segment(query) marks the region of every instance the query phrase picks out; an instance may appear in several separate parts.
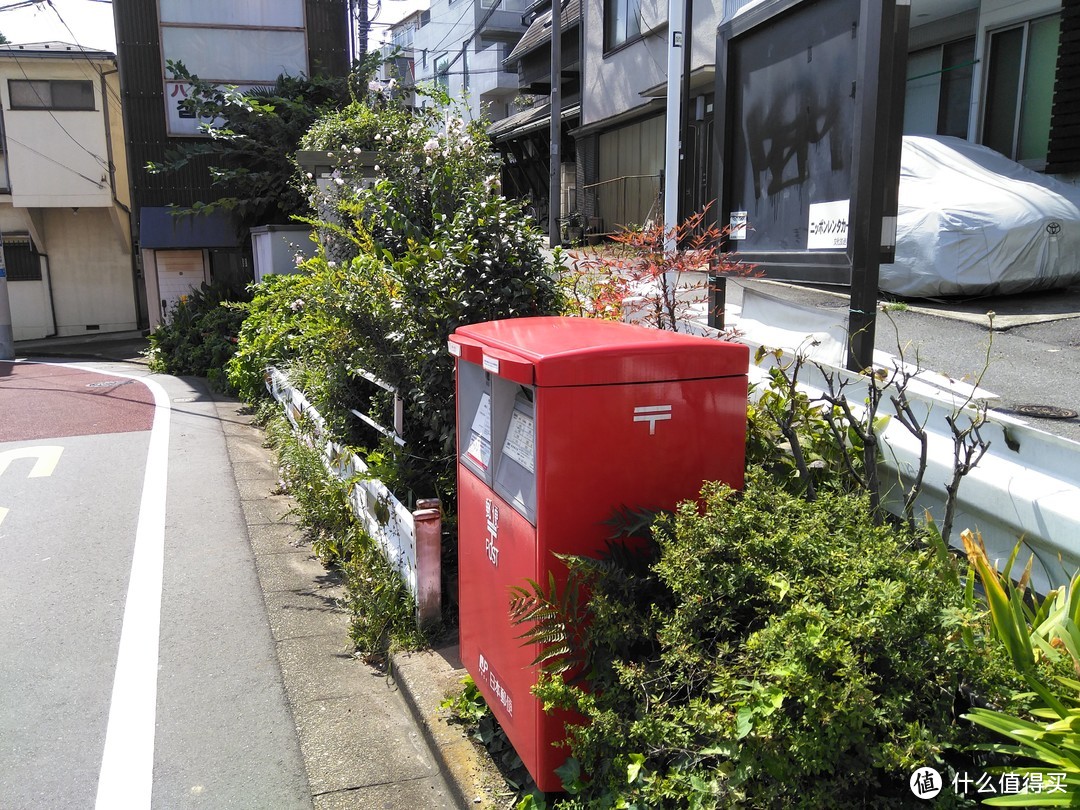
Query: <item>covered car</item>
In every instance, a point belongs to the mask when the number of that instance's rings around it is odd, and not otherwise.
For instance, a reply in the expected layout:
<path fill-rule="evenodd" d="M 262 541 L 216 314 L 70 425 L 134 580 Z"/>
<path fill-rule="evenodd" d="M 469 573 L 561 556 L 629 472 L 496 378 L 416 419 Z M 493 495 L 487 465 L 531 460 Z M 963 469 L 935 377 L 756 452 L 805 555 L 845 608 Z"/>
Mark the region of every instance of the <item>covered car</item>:
<path fill-rule="evenodd" d="M 901 297 L 926 297 L 1005 294 L 1067 286 L 1080 280 L 1080 188 L 1029 169 L 988 148 L 953 137 L 904 136 L 902 152 L 895 263 L 880 265 L 879 289 Z"/>

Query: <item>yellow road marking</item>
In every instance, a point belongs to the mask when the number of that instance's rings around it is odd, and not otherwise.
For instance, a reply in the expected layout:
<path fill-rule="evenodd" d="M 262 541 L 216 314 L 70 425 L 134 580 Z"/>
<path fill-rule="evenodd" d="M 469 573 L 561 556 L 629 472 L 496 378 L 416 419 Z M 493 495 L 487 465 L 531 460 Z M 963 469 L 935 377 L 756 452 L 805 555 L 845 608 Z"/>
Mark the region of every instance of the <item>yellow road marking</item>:
<path fill-rule="evenodd" d="M 0 474 L 1 476 L 15 459 L 32 458 L 36 460 L 27 478 L 47 477 L 52 474 L 63 452 L 63 446 L 35 446 L 9 450 L 0 453 Z"/>

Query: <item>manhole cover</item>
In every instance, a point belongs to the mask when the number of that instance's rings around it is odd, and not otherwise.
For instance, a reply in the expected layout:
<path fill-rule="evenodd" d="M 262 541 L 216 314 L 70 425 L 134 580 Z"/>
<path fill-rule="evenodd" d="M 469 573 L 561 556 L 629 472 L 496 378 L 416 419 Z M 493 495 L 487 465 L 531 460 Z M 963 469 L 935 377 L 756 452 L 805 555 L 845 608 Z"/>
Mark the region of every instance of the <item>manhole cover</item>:
<path fill-rule="evenodd" d="M 1078 415 L 1077 411 L 1050 405 L 1036 404 L 1025 404 L 1016 406 L 1015 412 L 1022 415 L 1036 418 L 1059 419 L 1065 419 L 1076 418 Z"/>
<path fill-rule="evenodd" d="M 86 387 L 93 388 L 98 388 L 117 387 L 123 385 L 130 384 L 133 380 L 117 380 L 113 381 L 103 381 L 86 384 Z"/>

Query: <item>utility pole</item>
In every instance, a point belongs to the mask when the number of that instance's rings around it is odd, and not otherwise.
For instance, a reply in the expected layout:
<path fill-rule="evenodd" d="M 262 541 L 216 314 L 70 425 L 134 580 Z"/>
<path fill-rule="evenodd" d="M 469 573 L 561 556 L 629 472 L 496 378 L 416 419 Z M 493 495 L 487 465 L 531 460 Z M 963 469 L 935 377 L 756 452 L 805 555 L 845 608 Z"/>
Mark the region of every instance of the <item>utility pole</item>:
<path fill-rule="evenodd" d="M 552 0 L 551 21 L 551 81 L 550 104 L 551 110 L 550 131 L 549 182 L 549 248 L 560 246 L 561 184 L 561 94 L 560 90 L 561 68 L 561 0 Z"/>
<path fill-rule="evenodd" d="M 13 360 L 15 356 L 12 321 L 7 281 L 6 262 L 4 256 L 2 244 L 2 233 L 0 233 L 0 360 Z"/>
<path fill-rule="evenodd" d="M 671 234 L 678 224 L 679 208 L 679 182 L 680 130 L 682 99 L 681 87 L 685 13 L 684 0 L 668 0 L 668 33 L 666 133 L 665 138 L 664 215 L 665 250 L 675 250 L 677 246 Z"/>
<path fill-rule="evenodd" d="M 677 216 L 680 223 L 694 213 L 694 196 L 691 182 L 698 182 L 697 177 L 689 177 L 687 168 L 690 164 L 691 145 L 696 145 L 696 139 L 692 142 L 689 134 L 693 36 L 693 0 L 684 0 L 684 41 L 682 65 L 681 112 L 679 125 L 680 139 L 680 180 L 686 180 L 680 184 L 680 204 Z"/>

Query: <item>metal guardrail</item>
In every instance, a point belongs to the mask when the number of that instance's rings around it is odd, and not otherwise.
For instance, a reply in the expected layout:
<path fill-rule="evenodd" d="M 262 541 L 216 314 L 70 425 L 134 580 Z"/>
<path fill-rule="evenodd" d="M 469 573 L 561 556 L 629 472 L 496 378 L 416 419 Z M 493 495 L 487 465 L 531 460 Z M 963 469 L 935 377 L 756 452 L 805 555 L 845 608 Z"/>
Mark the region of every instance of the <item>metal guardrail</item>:
<path fill-rule="evenodd" d="M 980 433 L 990 447 L 974 469 L 960 481 L 952 541 L 959 547 L 959 532 L 966 528 L 980 531 L 990 557 L 1003 565 L 1018 541 L 1022 541 L 1021 564 L 1033 553 L 1032 586 L 1043 593 L 1066 582 L 1080 567 L 1080 444 L 1038 429 L 1007 415 L 990 412 Z M 953 468 L 953 434 L 945 418 L 962 412 L 972 392 L 941 387 L 928 378 L 911 379 L 906 394 L 928 436 L 928 462 L 916 508 L 927 511 L 940 525 L 946 502 L 945 483 L 951 480 Z M 920 453 L 919 443 L 894 417 L 879 434 L 883 452 L 880 473 L 884 488 L 883 501 L 890 510 L 900 515 L 905 487 L 913 480 Z M 800 388 L 812 399 L 827 389 L 825 373 L 848 382 L 847 397 L 855 406 L 864 400 L 867 390 L 866 377 L 818 362 L 805 364 L 800 373 Z M 761 388 L 767 381 L 768 369 L 778 361 L 768 354 L 760 366 L 751 368 L 750 380 Z M 752 337 L 738 339 L 756 348 Z M 883 406 L 878 415 L 888 414 L 887 406 Z"/>
<path fill-rule="evenodd" d="M 394 398 L 394 413 L 393 417 L 394 423 L 392 430 L 380 424 L 368 416 L 354 409 L 349 412 L 382 435 L 390 439 L 399 447 L 404 447 L 405 443 L 403 437 L 404 404 L 397 388 L 387 383 L 363 369 L 353 369 L 358 375 L 379 387 L 393 394 Z"/>

